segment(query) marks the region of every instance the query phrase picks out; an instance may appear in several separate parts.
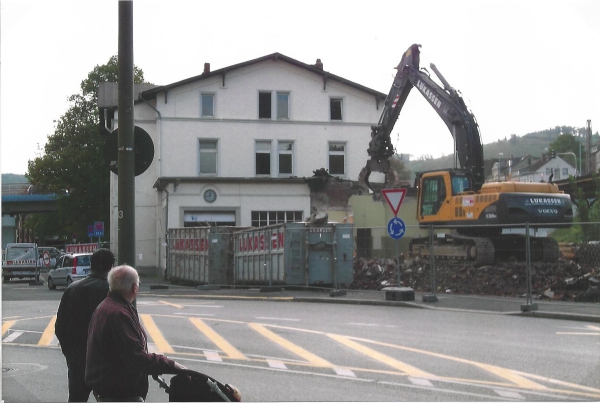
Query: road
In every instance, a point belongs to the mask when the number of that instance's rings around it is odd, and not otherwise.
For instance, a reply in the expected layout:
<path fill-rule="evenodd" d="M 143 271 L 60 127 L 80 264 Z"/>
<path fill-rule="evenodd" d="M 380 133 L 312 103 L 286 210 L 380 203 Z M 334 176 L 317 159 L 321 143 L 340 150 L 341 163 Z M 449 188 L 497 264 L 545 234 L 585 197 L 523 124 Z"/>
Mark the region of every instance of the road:
<path fill-rule="evenodd" d="M 587 323 L 461 312 L 445 312 L 395 307 L 288 302 L 178 298 L 164 299 L 148 296 L 143 292 L 136 301 L 141 320 L 149 336 L 150 350 L 163 353 L 188 367 L 208 374 L 223 382 L 238 386 L 245 401 L 539 401 L 600 400 L 600 326 Z M 53 331 L 55 313 L 63 290 L 50 291 L 44 286 L 29 286 L 26 281 L 3 284 L 3 323 L 2 334 L 3 385 L 2 396 L 6 402 L 65 401 L 67 380 L 65 363 Z M 152 381 L 147 401 L 168 401 L 168 396 Z"/>

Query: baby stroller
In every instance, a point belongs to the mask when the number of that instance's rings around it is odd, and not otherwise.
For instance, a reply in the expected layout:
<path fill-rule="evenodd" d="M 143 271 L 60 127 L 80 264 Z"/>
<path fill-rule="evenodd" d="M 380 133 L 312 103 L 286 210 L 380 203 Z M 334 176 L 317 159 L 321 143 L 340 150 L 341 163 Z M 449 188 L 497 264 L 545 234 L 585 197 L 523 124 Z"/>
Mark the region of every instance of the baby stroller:
<path fill-rule="evenodd" d="M 169 395 L 169 402 L 216 402 L 220 401 L 229 402 L 241 402 L 241 396 L 238 390 L 234 387 L 227 384 L 223 384 L 207 375 L 191 370 L 186 369 L 171 378 L 169 385 L 164 379 L 154 375 L 152 376 Z"/>

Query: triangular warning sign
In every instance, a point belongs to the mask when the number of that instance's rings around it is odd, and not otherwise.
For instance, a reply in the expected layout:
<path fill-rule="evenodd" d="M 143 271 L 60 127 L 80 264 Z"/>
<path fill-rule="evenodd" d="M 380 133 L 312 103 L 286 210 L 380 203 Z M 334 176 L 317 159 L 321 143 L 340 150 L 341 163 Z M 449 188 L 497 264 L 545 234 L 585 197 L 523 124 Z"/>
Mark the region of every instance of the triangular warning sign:
<path fill-rule="evenodd" d="M 393 212 L 396 217 L 404 199 L 407 189 L 403 188 L 397 188 L 395 189 L 384 189 L 381 191 L 383 195 Z"/>

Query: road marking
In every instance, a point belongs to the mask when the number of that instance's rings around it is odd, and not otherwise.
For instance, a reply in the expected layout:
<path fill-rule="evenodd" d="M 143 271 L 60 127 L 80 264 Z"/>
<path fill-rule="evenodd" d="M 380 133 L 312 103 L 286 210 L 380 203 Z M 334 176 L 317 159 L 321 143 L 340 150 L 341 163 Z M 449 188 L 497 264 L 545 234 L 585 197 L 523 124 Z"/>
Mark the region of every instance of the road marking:
<path fill-rule="evenodd" d="M 2 340 L 3 343 L 9 343 L 13 341 L 25 332 L 22 331 L 15 331 Z"/>
<path fill-rule="evenodd" d="M 266 320 L 272 320 L 287 321 L 291 321 L 298 322 L 301 320 L 299 319 L 285 318 L 267 317 L 255 317 L 255 319 Z"/>
<path fill-rule="evenodd" d="M 238 350 L 233 346 L 211 328 L 205 324 L 202 320 L 198 318 L 190 317 L 189 320 L 207 337 L 214 343 L 216 344 L 218 348 L 224 352 L 229 358 L 247 360 L 247 358 Z"/>
<path fill-rule="evenodd" d="M 427 379 L 411 377 L 408 377 L 408 380 L 412 383 L 416 385 L 424 386 L 433 387 L 433 384 Z"/>
<path fill-rule="evenodd" d="M 4 317 L 3 320 L 12 319 L 16 319 L 22 317 L 20 316 L 12 316 L 10 317 Z"/>
<path fill-rule="evenodd" d="M 41 346 L 47 346 L 51 345 L 53 337 L 54 337 L 55 323 L 57 318 L 55 314 L 52 318 L 48 324 L 41 337 L 38 343 L 37 344 Z"/>
<path fill-rule="evenodd" d="M 596 333 L 578 332 L 556 332 L 557 335 L 583 335 L 588 336 L 586 335 L 595 336 L 600 336 L 600 333 Z"/>
<path fill-rule="evenodd" d="M 337 367 L 335 367 L 333 368 L 337 375 L 349 377 L 356 378 L 356 374 L 351 370 L 347 368 Z"/>
<path fill-rule="evenodd" d="M 524 400 L 526 399 L 519 393 L 514 391 L 512 391 L 498 389 L 493 389 L 495 393 L 503 397 L 508 398 Z"/>
<path fill-rule="evenodd" d="M 2 328 L 2 335 L 4 335 L 8 330 L 9 329 L 16 323 L 16 320 L 11 320 L 13 321 L 7 321 L 3 323 Z"/>
<path fill-rule="evenodd" d="M 576 384 L 558 380 L 537 375 L 528 373 L 524 373 L 519 371 L 513 371 L 517 374 L 531 378 L 551 383 L 569 387 L 595 393 L 595 395 L 587 395 L 592 396 L 596 398 L 600 398 L 600 389 L 597 389 Z M 564 391 L 558 390 L 559 392 L 564 393 Z M 553 391 L 557 391 L 552 389 L 551 389 Z"/>
<path fill-rule="evenodd" d="M 171 303 L 163 300 L 159 300 L 159 302 L 165 305 L 168 305 L 176 308 L 183 309 L 183 306 L 178 304 Z"/>
<path fill-rule="evenodd" d="M 277 360 L 267 359 L 267 364 L 268 362 L 269 367 L 274 368 L 283 369 L 287 369 L 287 367 L 284 362 Z"/>
<path fill-rule="evenodd" d="M 221 357 L 218 352 L 210 351 L 204 351 L 204 356 L 205 354 L 206 358 L 208 361 L 221 362 L 223 361 Z"/>
<path fill-rule="evenodd" d="M 332 334 L 327 334 L 327 336 L 340 343 L 367 356 L 394 368 L 416 378 L 436 378 L 436 376 L 421 370 L 411 365 L 402 362 L 362 345 L 343 336 Z"/>
<path fill-rule="evenodd" d="M 322 358 L 283 338 L 259 324 L 255 323 L 248 323 L 249 326 L 260 334 L 284 348 L 301 357 L 313 365 L 319 367 L 333 367 L 332 364 Z"/>
<path fill-rule="evenodd" d="M 175 315 L 179 315 L 192 316 L 206 316 L 211 317 L 216 315 L 214 314 L 208 314 L 190 313 L 177 312 L 173 314 Z"/>
<path fill-rule="evenodd" d="M 163 336 L 150 315 L 146 314 L 141 314 L 140 317 L 148 333 L 155 344 L 157 349 L 162 353 L 173 353 L 175 352 Z"/>
<path fill-rule="evenodd" d="M 557 335 L 573 335 L 594 336 L 600 336 L 600 327 L 592 325 L 588 325 L 584 328 L 586 328 L 595 332 L 594 333 L 584 332 L 556 332 Z"/>
<path fill-rule="evenodd" d="M 435 353 L 428 351 L 387 343 L 374 341 L 367 339 L 351 337 L 351 339 L 384 346 L 418 353 L 472 365 L 494 374 L 522 388 L 537 390 L 544 390 L 548 388 L 530 380 L 522 376 L 516 371 L 496 366 L 468 360 L 442 354 Z"/>

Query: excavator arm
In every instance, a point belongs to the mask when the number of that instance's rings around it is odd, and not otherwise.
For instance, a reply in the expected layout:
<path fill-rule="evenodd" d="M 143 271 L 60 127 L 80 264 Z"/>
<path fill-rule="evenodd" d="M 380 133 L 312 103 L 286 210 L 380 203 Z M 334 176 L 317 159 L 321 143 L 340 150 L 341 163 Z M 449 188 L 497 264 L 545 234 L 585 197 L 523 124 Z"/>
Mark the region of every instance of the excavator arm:
<path fill-rule="evenodd" d="M 444 89 L 431 79 L 429 75 L 419 68 L 420 58 L 419 45 L 414 44 L 406 51 L 397 67 L 397 73 L 389 93 L 385 101 L 382 113 L 377 125 L 372 126 L 371 139 L 368 150 L 370 158 L 359 176 L 359 183 L 366 192 L 373 190 L 368 180 L 370 173 L 374 171 L 386 174 L 385 188 L 392 186 L 395 179 L 394 173 L 390 166 L 389 158 L 395 153 L 391 140 L 391 132 L 408 96 L 413 87 L 417 88 L 446 124 L 454 138 L 455 149 L 460 167 L 472 173 L 474 190 L 478 190 L 484 182 L 484 171 L 483 148 L 478 126 L 473 115 L 469 111 L 460 95 L 449 84 L 433 64 L 430 65 L 444 86 Z"/>

